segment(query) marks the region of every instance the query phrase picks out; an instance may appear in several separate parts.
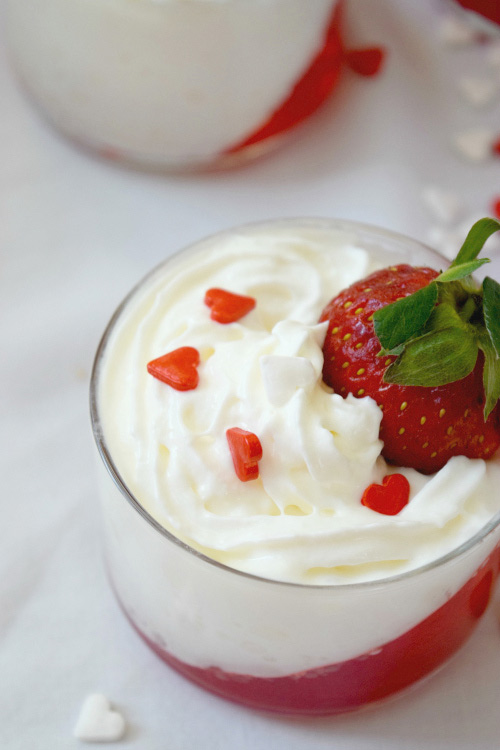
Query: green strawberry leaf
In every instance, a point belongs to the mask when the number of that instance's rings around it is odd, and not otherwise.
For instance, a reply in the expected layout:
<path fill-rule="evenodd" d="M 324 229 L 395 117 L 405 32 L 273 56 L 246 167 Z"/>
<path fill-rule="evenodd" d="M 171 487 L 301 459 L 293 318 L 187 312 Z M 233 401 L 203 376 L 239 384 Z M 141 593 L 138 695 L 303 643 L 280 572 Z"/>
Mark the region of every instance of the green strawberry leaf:
<path fill-rule="evenodd" d="M 485 422 L 500 397 L 500 361 L 496 349 L 491 340 L 491 338 L 486 329 L 483 335 L 479 337 L 479 346 L 483 352 L 485 359 L 483 371 L 483 382 L 485 394 L 484 416 Z"/>
<path fill-rule="evenodd" d="M 404 343 L 421 331 L 428 319 L 438 299 L 438 289 L 436 284 L 432 282 L 427 286 L 422 288 L 413 294 L 377 310 L 374 314 L 374 324 L 375 332 L 385 352 L 387 353 Z"/>
<path fill-rule="evenodd" d="M 409 342 L 400 357 L 388 367 L 384 374 L 384 382 L 402 385 L 411 385 L 432 387 L 442 385 L 462 379 L 472 372 L 476 363 L 478 351 L 478 344 L 474 335 L 464 326 L 459 328 L 454 326 L 427 333 Z"/>
<path fill-rule="evenodd" d="M 483 306 L 485 325 L 490 338 L 496 352 L 497 358 L 500 357 L 500 284 L 489 277 L 486 277 L 483 282 Z"/>
<path fill-rule="evenodd" d="M 464 379 L 475 368 L 479 348 L 484 354 L 483 380 L 485 395 L 484 417 L 487 418 L 500 398 L 500 284 L 489 277 L 485 278 L 481 289 L 471 275 L 489 259 L 476 259 L 487 239 L 500 229 L 500 221 L 486 217 L 475 223 L 469 232 L 455 260 L 426 287 L 377 311 L 374 315 L 374 327 L 382 348 L 380 354 L 398 357 L 384 372 L 384 381 L 392 384 L 434 387 Z"/>
<path fill-rule="evenodd" d="M 418 338 L 427 333 L 434 332 L 453 327 L 466 330 L 464 326 L 460 315 L 452 304 L 445 302 L 434 307 L 426 323 L 420 331 L 420 336 L 415 335 L 403 343 L 390 350 L 383 350 L 376 356 L 398 356 L 402 354 L 408 346 L 410 342 Z"/>
<path fill-rule="evenodd" d="M 448 282 L 464 278 L 470 275 L 480 267 L 486 263 L 490 262 L 490 260 L 486 258 L 483 259 L 471 261 L 457 265 L 452 265 L 445 271 L 440 274 L 435 280 L 438 282 Z"/>
<path fill-rule="evenodd" d="M 500 223 L 492 218 L 483 218 L 478 221 L 472 226 L 457 256 L 450 267 L 455 267 L 475 259 L 481 251 L 486 240 L 494 233 L 500 230 Z"/>
<path fill-rule="evenodd" d="M 457 328 L 463 335 L 470 331 L 462 321 L 460 314 L 454 306 L 445 301 L 434 308 L 422 332 L 422 334 L 435 332 L 450 328 Z"/>

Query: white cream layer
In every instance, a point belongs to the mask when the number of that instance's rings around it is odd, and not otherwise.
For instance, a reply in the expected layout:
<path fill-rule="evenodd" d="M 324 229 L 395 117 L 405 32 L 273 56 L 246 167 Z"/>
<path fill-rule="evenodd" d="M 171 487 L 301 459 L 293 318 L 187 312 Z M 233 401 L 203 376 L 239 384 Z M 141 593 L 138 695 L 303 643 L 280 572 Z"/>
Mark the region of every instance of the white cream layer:
<path fill-rule="evenodd" d="M 473 461 L 463 457 L 454 458 L 437 474 L 428 478 L 411 469 L 402 469 L 412 487 L 410 504 L 397 516 L 384 516 L 360 505 L 363 488 L 392 471 L 380 456 L 379 409 L 371 399 L 340 398 L 321 383 L 323 326 L 316 323 L 325 304 L 342 288 L 391 261 L 380 248 L 366 248 L 354 232 L 328 230 L 304 222 L 293 228 L 278 224 L 251 228 L 206 241 L 198 252 L 181 254 L 153 275 L 129 301 L 109 341 L 104 358 L 99 398 L 105 438 L 113 459 L 126 484 L 149 513 L 182 540 L 227 565 L 268 578 L 307 583 L 346 583 L 381 578 L 423 565 L 453 549 L 477 532 L 499 509 L 500 461 Z M 194 391 L 178 392 L 146 372 L 146 362 L 180 346 L 194 346 L 201 352 L 200 383 Z M 225 436 L 228 427 L 241 427 L 258 435 L 263 448 L 259 480 L 243 483 L 236 477 Z M 224 326 L 211 320 L 203 298 L 210 286 L 256 297 L 256 308 L 238 322 Z M 288 373 L 282 384 L 273 375 Z"/>

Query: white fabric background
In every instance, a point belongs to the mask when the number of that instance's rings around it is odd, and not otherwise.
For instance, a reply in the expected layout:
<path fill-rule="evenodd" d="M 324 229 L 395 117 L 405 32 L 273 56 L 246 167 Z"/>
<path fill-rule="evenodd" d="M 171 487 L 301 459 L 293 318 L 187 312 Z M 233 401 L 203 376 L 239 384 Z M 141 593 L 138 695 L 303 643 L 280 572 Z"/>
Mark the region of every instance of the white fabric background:
<path fill-rule="evenodd" d="M 486 214 L 492 197 L 500 194 L 500 160 L 477 165 L 461 160 L 449 146 L 452 133 L 481 124 L 500 125 L 500 98 L 488 110 L 471 109 L 456 91 L 458 74 L 486 72 L 485 48 L 445 49 L 436 33 L 444 6 L 436 0 L 351 0 L 349 40 L 354 43 L 384 43 L 390 51 L 384 76 L 369 81 L 347 74 L 333 101 L 278 152 L 239 171 L 200 176 L 166 177 L 118 169 L 74 148 L 42 121 L 18 88 L 8 64 L 4 41 L 0 43 L 0 414 L 0 474 L 2 482 L 0 526 L 0 747 L 4 750 L 59 750 L 82 746 L 71 735 L 81 704 L 89 692 L 103 691 L 124 713 L 131 728 L 119 747 L 150 749 L 256 750 L 261 748 L 367 750 L 469 749 L 490 750 L 497 747 L 500 730 L 500 603 L 499 596 L 467 646 L 434 678 L 397 701 L 370 712 L 333 719 L 293 720 L 265 716 L 212 697 L 172 672 L 149 651 L 124 620 L 109 590 L 101 564 L 93 446 L 88 417 L 87 390 L 93 354 L 109 315 L 133 283 L 165 256 L 202 236 L 242 222 L 294 215 L 338 216 L 379 224 L 425 240 L 433 221 L 420 200 L 423 187 L 432 183 L 458 192 L 470 213 Z M 487 271 L 500 280 L 499 256 Z"/>

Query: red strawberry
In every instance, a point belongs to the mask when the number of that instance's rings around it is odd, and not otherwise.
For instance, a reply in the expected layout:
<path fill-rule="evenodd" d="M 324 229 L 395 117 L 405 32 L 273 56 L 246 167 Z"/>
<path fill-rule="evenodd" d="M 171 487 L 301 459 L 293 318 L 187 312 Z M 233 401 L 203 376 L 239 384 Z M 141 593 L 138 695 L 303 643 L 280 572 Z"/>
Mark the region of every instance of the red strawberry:
<path fill-rule="evenodd" d="M 487 260 L 475 260 L 486 238 L 500 227 L 500 223 L 492 219 L 484 219 L 474 225 L 457 257 L 448 270 L 439 275 L 434 269 L 400 265 L 378 271 L 343 291 L 327 305 L 321 316 L 321 321 L 328 320 L 329 324 L 324 346 L 324 381 L 344 397 L 350 392 L 359 397 L 371 396 L 383 410 L 380 437 L 384 442 L 383 454 L 388 461 L 429 473 L 437 471 L 454 455 L 463 455 L 473 458 L 490 458 L 500 445 L 500 321 L 500 284 L 486 277 L 481 288 L 476 287 L 469 275 Z"/>

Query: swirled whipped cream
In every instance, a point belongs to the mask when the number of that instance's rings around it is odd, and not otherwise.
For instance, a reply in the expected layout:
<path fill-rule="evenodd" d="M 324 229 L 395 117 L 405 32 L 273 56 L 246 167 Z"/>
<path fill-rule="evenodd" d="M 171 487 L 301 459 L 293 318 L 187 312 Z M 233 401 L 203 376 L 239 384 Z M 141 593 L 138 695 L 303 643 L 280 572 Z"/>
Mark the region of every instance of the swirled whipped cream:
<path fill-rule="evenodd" d="M 105 441 L 121 478 L 149 514 L 180 539 L 211 557 L 237 569 L 277 580 L 322 584 L 372 580 L 405 571 L 439 558 L 475 534 L 499 509 L 500 460 L 485 461 L 456 457 L 434 476 L 423 476 L 414 470 L 389 467 L 380 455 L 382 444 L 378 437 L 381 413 L 373 399 L 335 394 L 322 382 L 323 344 L 327 324 L 317 324 L 322 308 L 340 290 L 379 267 L 402 260 L 384 250 L 383 242 L 368 245 L 354 230 L 306 220 L 258 225 L 218 236 L 174 257 L 141 284 L 125 305 L 107 342 L 101 367 L 99 402 Z M 147 373 L 147 362 L 182 346 L 194 347 L 200 352 L 199 385 L 193 390 L 179 392 Z M 401 471 L 411 483 L 410 503 L 396 516 L 382 515 L 360 504 L 363 489 L 394 471 Z M 263 450 L 258 479 L 242 483 L 235 474 L 225 430 L 236 426 L 258 435 Z M 224 325 L 212 320 L 204 299 L 206 290 L 215 287 L 256 298 L 256 307 L 237 322 Z"/>

